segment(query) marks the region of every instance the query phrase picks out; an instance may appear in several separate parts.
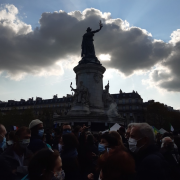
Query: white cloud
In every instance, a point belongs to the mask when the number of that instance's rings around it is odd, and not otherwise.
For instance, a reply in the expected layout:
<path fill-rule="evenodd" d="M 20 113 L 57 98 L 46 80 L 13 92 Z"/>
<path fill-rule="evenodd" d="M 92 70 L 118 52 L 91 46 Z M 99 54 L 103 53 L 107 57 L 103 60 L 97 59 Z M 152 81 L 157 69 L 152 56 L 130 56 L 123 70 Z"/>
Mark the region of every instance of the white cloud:
<path fill-rule="evenodd" d="M 170 37 L 171 37 L 170 43 L 173 43 L 174 45 L 178 42 L 180 42 L 180 29 L 175 30 L 177 31 L 173 31 L 173 32 Z"/>
<path fill-rule="evenodd" d="M 99 57 L 100 60 L 103 61 L 110 61 L 111 60 L 111 56 L 108 54 L 100 54 Z"/>
<path fill-rule="evenodd" d="M 94 41 L 96 56 L 103 61 L 103 65 L 108 69 L 113 69 L 117 72 L 126 77 L 136 74 L 148 72 L 153 67 L 157 68 L 150 73 L 150 80 L 154 85 L 170 91 L 180 91 L 179 84 L 179 60 L 180 56 L 179 51 L 180 41 L 179 37 L 180 30 L 174 31 L 171 35 L 171 40 L 168 44 L 161 40 L 153 39 L 152 35 L 147 30 L 136 27 L 131 27 L 129 23 L 119 18 L 112 20 L 111 13 L 107 12 L 103 13 L 99 10 L 92 8 L 88 8 L 83 11 L 75 11 L 68 13 L 61 11 L 52 13 L 48 12 L 43 13 L 39 21 L 40 26 L 32 30 L 31 25 L 28 25 L 18 18 L 18 9 L 13 5 L 8 4 L 0 7 L 0 13 L 0 65 L 0 72 L 6 72 L 8 77 L 17 80 L 21 79 L 28 74 L 31 74 L 41 76 L 58 76 L 64 73 L 64 69 L 69 68 L 73 68 L 81 58 L 81 43 L 83 34 L 85 33 L 88 26 L 89 26 L 94 30 L 98 28 L 99 20 L 101 20 L 104 26 L 101 31 L 95 34 Z M 166 68 L 166 71 L 159 70 L 159 67 Z"/>

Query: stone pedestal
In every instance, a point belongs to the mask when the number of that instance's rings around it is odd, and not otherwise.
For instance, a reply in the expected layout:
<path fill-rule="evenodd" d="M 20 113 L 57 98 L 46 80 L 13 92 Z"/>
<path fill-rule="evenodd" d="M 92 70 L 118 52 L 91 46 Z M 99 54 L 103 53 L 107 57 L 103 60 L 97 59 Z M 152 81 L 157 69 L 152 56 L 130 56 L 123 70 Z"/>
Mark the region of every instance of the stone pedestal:
<path fill-rule="evenodd" d="M 79 104 L 78 106 L 78 104 L 73 106 L 72 106 L 71 110 L 68 112 L 68 116 L 76 116 L 77 115 L 82 116 L 86 116 L 90 114 L 89 106 Z"/>
<path fill-rule="evenodd" d="M 100 64 L 88 63 L 84 63 L 86 64 L 81 64 L 77 66 L 73 69 L 76 74 L 76 82 L 77 90 L 80 86 L 80 82 L 83 82 L 83 85 L 88 89 L 89 95 L 89 108 L 90 114 L 94 114 L 103 115 L 105 114 L 103 100 L 102 102 L 103 88 L 103 73 L 104 73 L 106 69 L 101 65 Z M 77 109 L 76 105 L 71 109 Z M 78 109 L 77 111 L 77 115 L 79 113 Z M 68 114 L 71 114 L 71 110 L 70 113 Z M 75 114 L 75 111 L 74 112 Z"/>

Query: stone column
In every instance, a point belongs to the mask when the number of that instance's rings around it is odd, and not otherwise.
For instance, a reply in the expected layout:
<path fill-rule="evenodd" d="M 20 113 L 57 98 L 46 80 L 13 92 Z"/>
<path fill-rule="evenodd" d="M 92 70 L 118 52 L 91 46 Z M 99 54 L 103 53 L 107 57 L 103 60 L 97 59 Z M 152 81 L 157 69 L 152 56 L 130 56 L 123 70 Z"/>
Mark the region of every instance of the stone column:
<path fill-rule="evenodd" d="M 85 64 L 81 64 L 77 66 L 73 69 L 76 74 L 76 83 L 77 89 L 80 85 L 81 80 L 82 81 L 84 86 L 88 89 L 89 93 L 89 108 L 90 112 L 93 116 L 93 114 L 103 115 L 105 114 L 104 109 L 104 105 L 102 100 L 103 88 L 103 75 L 106 69 L 101 65 L 91 63 L 87 63 Z"/>

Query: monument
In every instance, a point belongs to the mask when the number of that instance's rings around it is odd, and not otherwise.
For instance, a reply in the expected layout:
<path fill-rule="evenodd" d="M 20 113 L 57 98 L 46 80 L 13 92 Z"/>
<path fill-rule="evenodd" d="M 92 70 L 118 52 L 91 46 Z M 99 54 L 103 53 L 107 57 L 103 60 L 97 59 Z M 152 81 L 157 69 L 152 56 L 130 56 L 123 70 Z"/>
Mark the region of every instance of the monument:
<path fill-rule="evenodd" d="M 118 114 L 117 109 L 117 105 L 113 98 L 109 92 L 109 80 L 103 91 L 103 75 L 106 70 L 102 65 L 96 56 L 93 42 L 93 38 L 94 34 L 98 32 L 102 29 L 103 26 L 100 20 L 99 26 L 101 27 L 98 30 L 92 31 L 90 27 L 87 28 L 86 32 L 83 36 L 81 47 L 82 51 L 81 50 L 81 55 L 82 59 L 79 62 L 77 66 L 73 69 L 76 74 L 76 87 L 74 89 L 71 81 L 70 88 L 74 93 L 72 106 L 66 117 L 62 117 L 56 120 L 56 122 L 64 123 L 65 122 L 73 123 L 78 122 L 88 122 L 89 126 L 92 123 L 109 123 L 107 122 L 115 123 L 117 122 L 123 124 L 125 120 Z"/>

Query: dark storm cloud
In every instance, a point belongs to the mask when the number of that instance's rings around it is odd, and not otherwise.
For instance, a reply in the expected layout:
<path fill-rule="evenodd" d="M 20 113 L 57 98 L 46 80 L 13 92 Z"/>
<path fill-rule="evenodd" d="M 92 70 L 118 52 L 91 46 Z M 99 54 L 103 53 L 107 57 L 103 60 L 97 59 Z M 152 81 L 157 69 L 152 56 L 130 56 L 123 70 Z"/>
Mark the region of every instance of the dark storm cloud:
<path fill-rule="evenodd" d="M 43 13 L 39 21 L 40 25 L 32 31 L 30 26 L 17 19 L 17 12 L 11 7 L 7 11 L 13 15 L 7 17 L 10 19 L 15 19 L 18 21 L 8 21 L 4 15 L 4 19 L 0 18 L 0 71 L 5 71 L 13 75 L 20 73 L 36 73 L 42 69 L 45 69 L 53 65 L 60 60 L 65 60 L 71 56 L 79 56 L 80 60 L 82 37 L 89 25 L 94 30 L 98 28 L 99 20 L 102 20 L 104 26 L 100 32 L 95 35 L 94 40 L 95 48 L 97 56 L 101 54 L 109 54 L 111 57 L 111 61 L 104 61 L 103 64 L 106 68 L 113 68 L 117 69 L 122 73 L 126 75 L 130 75 L 139 70 L 146 70 L 168 58 L 174 50 L 173 44 L 155 40 L 146 31 L 137 27 L 129 27 L 126 21 L 119 19 L 112 19 L 109 13 L 103 13 L 95 9 L 87 9 L 82 12 L 78 11 L 67 13 L 62 11 L 51 13 Z M 169 68 L 176 68 L 171 64 L 171 60 L 170 60 L 163 64 Z M 162 83 L 160 87 L 167 88 L 168 84 L 164 84 Z M 174 70 L 173 76 L 175 77 L 176 73 Z M 154 80 L 158 79 L 154 76 Z M 176 52 L 178 58 L 179 54 Z"/>
<path fill-rule="evenodd" d="M 161 67 L 166 69 L 155 70 L 152 74 L 152 80 L 160 87 L 169 91 L 173 91 L 180 92 L 180 42 L 177 42 L 175 45 L 171 54 L 166 60 L 161 63 Z"/>

